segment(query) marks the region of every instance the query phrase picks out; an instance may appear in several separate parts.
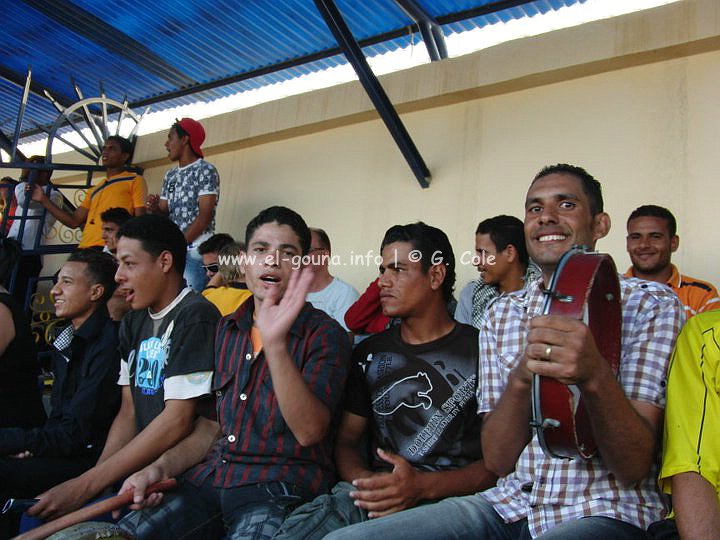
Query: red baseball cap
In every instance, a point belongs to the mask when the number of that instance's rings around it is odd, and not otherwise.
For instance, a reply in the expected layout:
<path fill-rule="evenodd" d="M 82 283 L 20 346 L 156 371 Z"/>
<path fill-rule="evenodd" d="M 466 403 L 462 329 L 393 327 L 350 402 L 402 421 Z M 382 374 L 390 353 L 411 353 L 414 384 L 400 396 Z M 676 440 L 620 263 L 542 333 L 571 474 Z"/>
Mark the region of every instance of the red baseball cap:
<path fill-rule="evenodd" d="M 202 125 L 196 120 L 189 118 L 183 118 L 177 121 L 177 123 L 188 135 L 190 145 L 194 153 L 200 157 L 205 157 L 200 147 L 203 143 L 205 139 L 205 131 Z"/>

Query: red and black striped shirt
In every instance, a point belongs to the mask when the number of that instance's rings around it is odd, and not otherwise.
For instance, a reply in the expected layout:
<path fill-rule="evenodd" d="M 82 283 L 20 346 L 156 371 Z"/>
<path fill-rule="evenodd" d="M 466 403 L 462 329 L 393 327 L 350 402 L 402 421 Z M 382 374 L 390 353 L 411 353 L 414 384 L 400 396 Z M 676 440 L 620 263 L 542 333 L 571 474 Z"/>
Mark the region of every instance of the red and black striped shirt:
<path fill-rule="evenodd" d="M 250 336 L 255 302 L 247 301 L 238 310 L 220 320 L 215 341 L 215 371 L 213 383 L 217 417 L 223 436 L 213 446 L 203 461 L 186 473 L 189 480 L 198 486 L 210 476 L 216 488 L 230 488 L 262 482 L 277 481 L 287 482 L 310 496 L 324 492 L 335 482 L 331 435 L 318 444 L 306 448 L 300 445 L 283 418 L 274 392 L 270 371 L 262 350 L 254 360 Z M 350 346 L 346 333 L 339 324 L 324 313 L 306 303 L 288 333 L 288 350 L 309 388 L 329 409 L 333 418 L 337 419 L 350 363 Z"/>

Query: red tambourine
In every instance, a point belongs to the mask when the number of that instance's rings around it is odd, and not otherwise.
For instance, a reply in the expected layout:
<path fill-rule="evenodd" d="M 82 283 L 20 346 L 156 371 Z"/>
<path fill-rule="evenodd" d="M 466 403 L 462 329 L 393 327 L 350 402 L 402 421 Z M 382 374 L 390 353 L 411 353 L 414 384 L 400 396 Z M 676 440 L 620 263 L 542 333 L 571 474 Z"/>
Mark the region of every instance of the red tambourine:
<path fill-rule="evenodd" d="M 622 323 L 620 289 L 616 268 L 610 255 L 589 251 L 583 246 L 576 246 L 562 256 L 552 277 L 548 289 L 543 291 L 546 296 L 543 314 L 568 316 L 583 321 L 590 329 L 599 352 L 607 360 L 616 376 L 618 372 L 621 348 L 621 327 Z M 574 385 L 566 385 L 550 377 L 534 375 L 532 389 L 533 426 L 536 431 L 541 446 L 548 457 L 591 459 L 597 451 L 597 446 L 579 388 Z"/>

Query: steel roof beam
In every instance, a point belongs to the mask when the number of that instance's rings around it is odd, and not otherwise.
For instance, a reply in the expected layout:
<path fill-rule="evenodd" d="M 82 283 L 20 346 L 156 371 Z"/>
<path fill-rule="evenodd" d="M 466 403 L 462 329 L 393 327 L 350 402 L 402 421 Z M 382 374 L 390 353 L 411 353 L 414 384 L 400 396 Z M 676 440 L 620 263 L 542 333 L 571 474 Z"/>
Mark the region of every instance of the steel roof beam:
<path fill-rule="evenodd" d="M 176 86 L 182 87 L 192 85 L 197 82 L 164 60 L 144 45 L 93 14 L 81 8 L 68 0 L 23 0 L 24 3 L 71 31 L 133 63 L 150 73 Z"/>
<path fill-rule="evenodd" d="M 377 78 L 372 71 L 361 49 L 332 0 L 313 0 L 316 6 L 349 62 L 353 67 L 360 81 L 413 172 L 417 180 L 423 188 L 428 188 L 430 173 L 418 150 Z"/>
<path fill-rule="evenodd" d="M 26 76 L 18 73 L 7 68 L 6 66 L 0 65 L 0 77 L 23 89 L 26 82 Z M 30 88 L 31 92 L 45 100 L 45 92 L 50 90 L 48 88 L 34 81 L 31 81 Z M 68 97 L 63 95 L 59 95 L 55 92 L 53 92 L 54 97 L 64 106 L 70 106 L 74 101 Z"/>
<path fill-rule="evenodd" d="M 445 42 L 444 35 L 440 26 L 434 18 L 421 6 L 414 0 L 393 0 L 406 14 L 416 22 L 419 28 L 430 57 L 432 61 L 437 61 L 448 57 L 447 48 Z"/>

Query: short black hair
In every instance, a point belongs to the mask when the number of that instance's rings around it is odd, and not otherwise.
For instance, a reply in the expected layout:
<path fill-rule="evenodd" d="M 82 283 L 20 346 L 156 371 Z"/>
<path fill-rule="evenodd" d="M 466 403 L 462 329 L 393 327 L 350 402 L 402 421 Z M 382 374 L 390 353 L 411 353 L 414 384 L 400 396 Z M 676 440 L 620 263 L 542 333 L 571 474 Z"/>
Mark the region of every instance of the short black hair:
<path fill-rule="evenodd" d="M 86 272 L 91 284 L 101 284 L 104 288 L 104 293 L 101 301 L 106 302 L 110 299 L 114 292 L 116 287 L 116 283 L 114 279 L 118 266 L 116 261 L 110 254 L 94 249 L 78 249 L 69 256 L 66 262 L 78 262 L 86 264 Z"/>
<path fill-rule="evenodd" d="M 102 222 L 111 223 L 121 226 L 127 221 L 133 217 L 125 208 L 119 207 L 114 207 L 106 210 L 100 214 L 100 218 Z"/>
<path fill-rule="evenodd" d="M 198 253 L 202 255 L 215 252 L 217 253 L 225 246 L 233 243 L 234 241 L 233 237 L 226 233 L 219 233 L 213 235 L 203 242 L 198 247 Z"/>
<path fill-rule="evenodd" d="M 667 225 L 670 238 L 675 237 L 677 230 L 677 223 L 673 214 L 666 208 L 655 205 L 644 205 L 635 209 L 630 215 L 627 221 L 628 228 L 631 220 L 641 217 L 657 217 L 665 220 Z"/>
<path fill-rule="evenodd" d="M 127 161 L 129 161 L 132 156 L 133 147 L 132 142 L 128 139 L 124 137 L 117 135 L 108 136 L 105 142 L 110 141 L 114 141 L 118 143 L 123 153 L 127 153 L 129 156 Z"/>
<path fill-rule="evenodd" d="M 432 265 L 440 261 L 446 266 L 446 275 L 442 287 L 443 296 L 445 301 L 450 301 L 456 279 L 455 268 L 455 259 L 453 249 L 447 236 L 441 229 L 420 222 L 410 224 L 393 226 L 386 232 L 381 245 L 381 252 L 386 245 L 396 242 L 406 242 L 411 244 L 413 249 L 419 251 L 421 267 L 426 274 Z"/>
<path fill-rule="evenodd" d="M 319 228 L 310 228 L 311 233 L 314 232 L 318 237 L 323 248 L 330 252 L 331 252 L 331 243 L 328 234 L 323 229 Z"/>
<path fill-rule="evenodd" d="M 170 130 L 174 130 L 179 138 L 181 138 L 185 136 L 189 137 L 189 133 L 185 130 L 182 127 L 179 120 L 176 120 L 171 126 Z"/>
<path fill-rule="evenodd" d="M 183 234 L 177 225 L 166 217 L 152 214 L 147 214 L 134 217 L 122 225 L 117 234 L 118 238 L 125 237 L 140 241 L 142 248 L 156 258 L 164 251 L 169 251 L 173 258 L 173 270 L 182 277 L 184 272 L 187 249 L 187 243 Z"/>
<path fill-rule="evenodd" d="M 264 224 L 276 222 L 281 225 L 287 225 L 295 232 L 298 237 L 303 255 L 309 253 L 311 242 L 311 235 L 310 230 L 302 217 L 295 211 L 283 206 L 272 206 L 262 211 L 247 224 L 245 236 L 245 242 L 248 247 L 250 246 L 250 240 L 255 231 Z"/>
<path fill-rule="evenodd" d="M 499 215 L 494 217 L 486 219 L 480 222 L 476 230 L 476 234 L 489 234 L 491 240 L 495 246 L 497 251 L 500 252 L 506 249 L 508 245 L 513 245 L 518 253 L 520 262 L 525 269 L 529 262 L 529 258 L 524 233 L 524 226 L 522 221 L 514 216 L 504 215 Z"/>
<path fill-rule="evenodd" d="M 532 183 L 542 178 L 551 174 L 567 174 L 572 175 L 579 179 L 581 183 L 583 191 L 588 198 L 591 214 L 594 216 L 604 211 L 604 206 L 602 192 L 602 188 L 600 182 L 587 172 L 584 168 L 564 163 L 554 165 L 546 166 L 534 177 Z"/>

